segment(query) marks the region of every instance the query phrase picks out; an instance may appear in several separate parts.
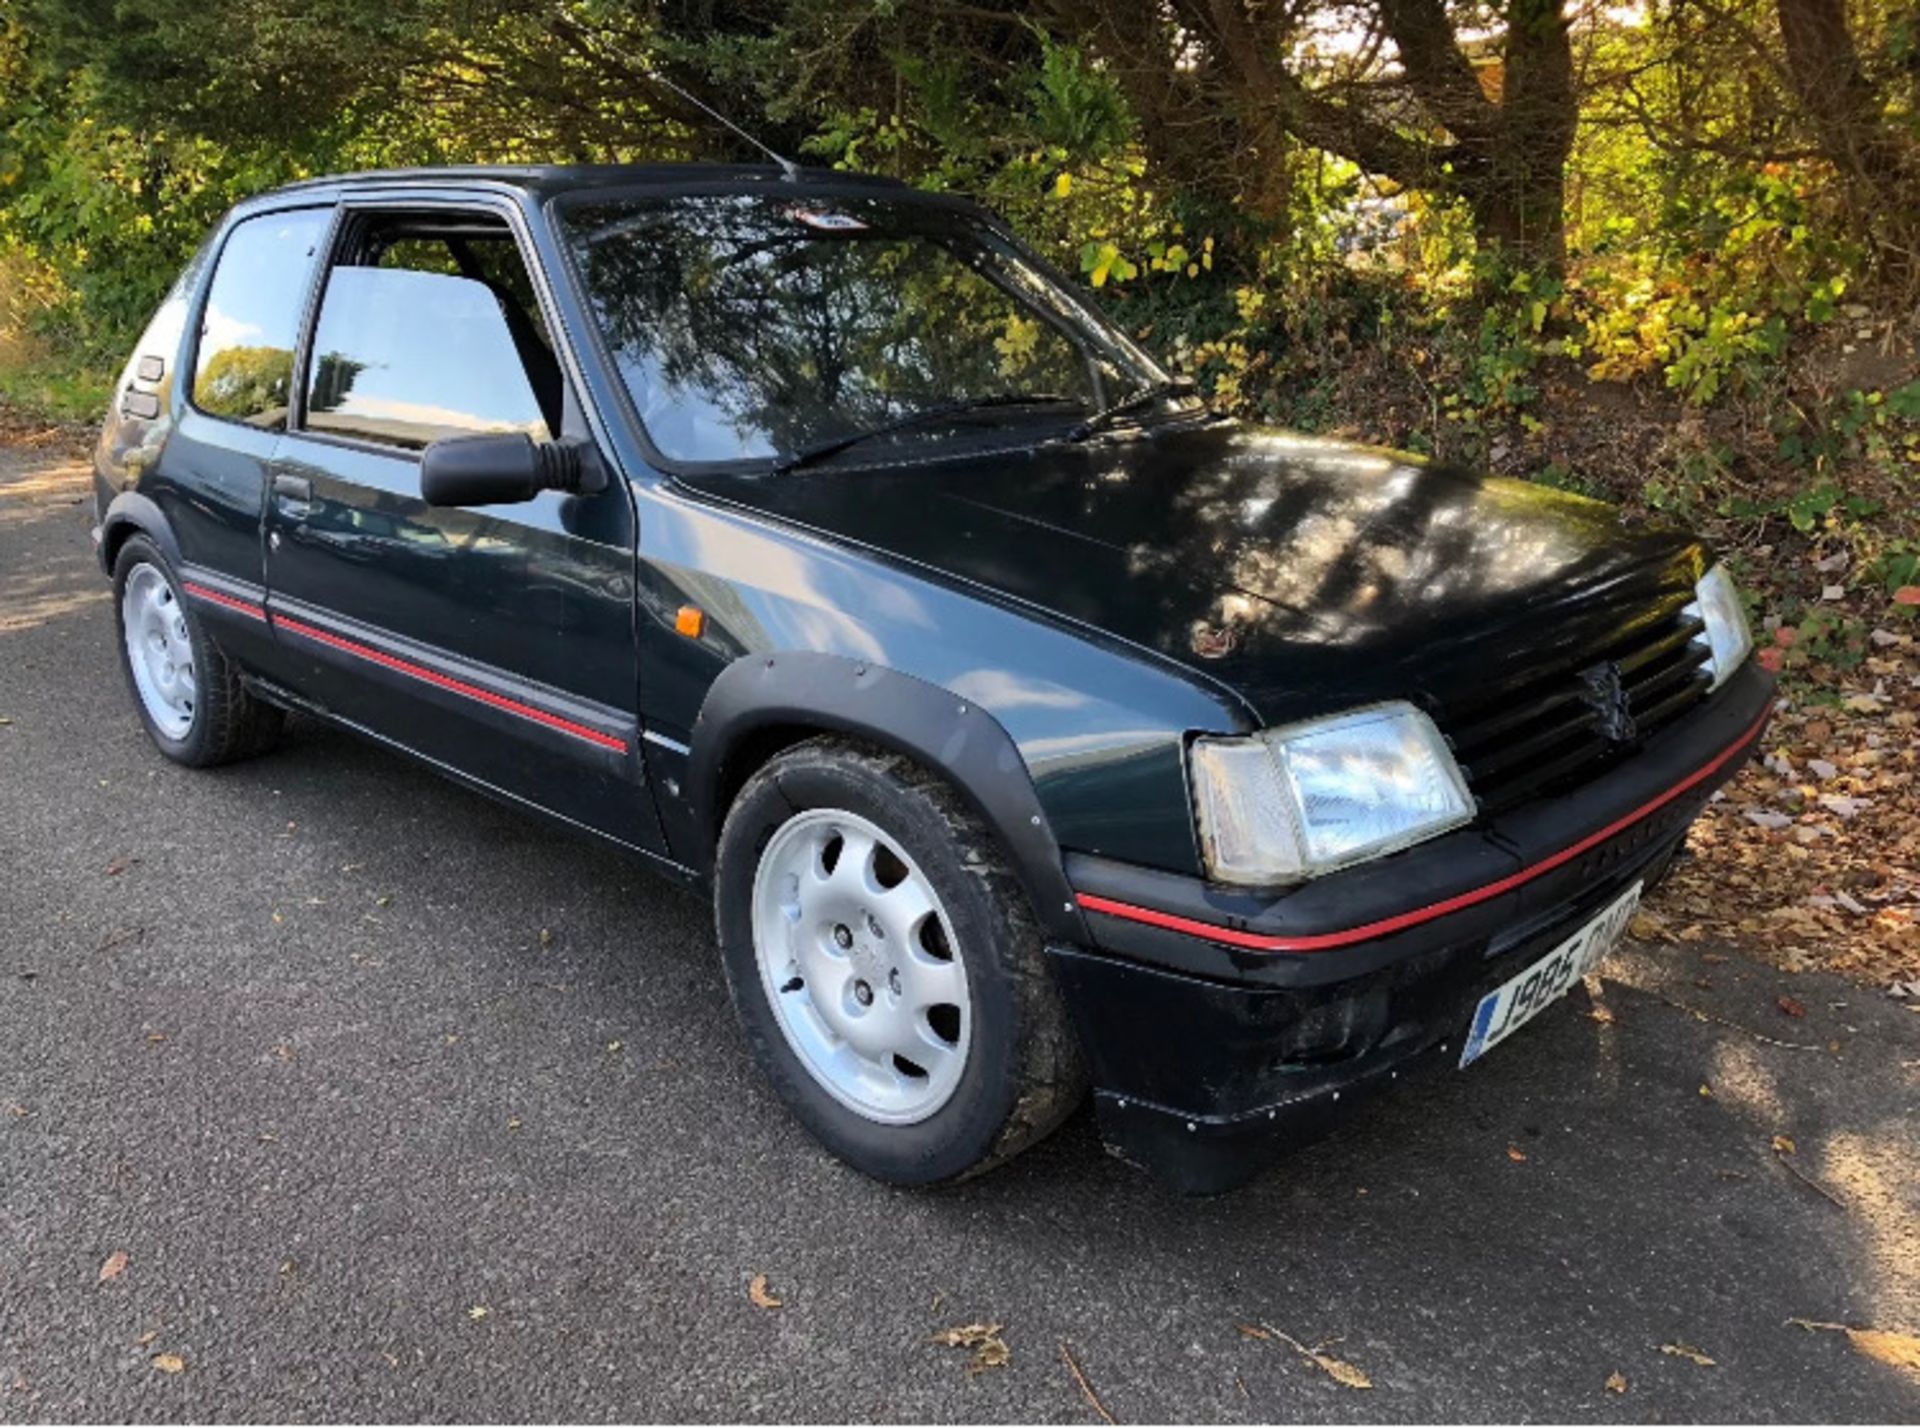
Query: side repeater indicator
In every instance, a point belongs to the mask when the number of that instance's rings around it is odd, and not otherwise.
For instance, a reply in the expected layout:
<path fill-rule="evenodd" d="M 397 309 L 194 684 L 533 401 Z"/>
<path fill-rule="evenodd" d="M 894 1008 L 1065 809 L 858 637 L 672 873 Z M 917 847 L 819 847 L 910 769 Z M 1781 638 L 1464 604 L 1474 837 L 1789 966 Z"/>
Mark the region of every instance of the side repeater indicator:
<path fill-rule="evenodd" d="M 684 605 L 678 609 L 675 619 L 675 629 L 678 634 L 690 638 L 699 638 L 703 632 L 705 620 L 704 612 L 696 606 Z"/>

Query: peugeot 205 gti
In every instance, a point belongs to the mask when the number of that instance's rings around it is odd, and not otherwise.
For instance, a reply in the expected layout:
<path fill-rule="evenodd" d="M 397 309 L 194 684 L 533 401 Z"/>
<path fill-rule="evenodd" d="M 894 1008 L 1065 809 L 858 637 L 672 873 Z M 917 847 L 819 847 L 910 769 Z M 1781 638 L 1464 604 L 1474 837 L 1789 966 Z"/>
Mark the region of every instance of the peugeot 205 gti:
<path fill-rule="evenodd" d="M 1187 1191 L 1229 1187 L 1419 1063 L 1469 1066 L 1560 995 L 1606 953 L 1702 807 L 1759 740 L 1773 697 L 1729 575 L 1694 538 L 1566 493 L 1223 419 L 978 206 L 872 178 L 752 166 L 421 170 L 312 180 L 239 205 L 186 268 L 127 363 L 97 455 L 97 533 L 136 711 L 166 757 L 204 767 L 264 748 L 293 709 L 349 727 L 509 802 L 610 841 L 710 898 L 744 1037 L 781 1098 L 824 1146 L 873 1177 L 922 1185 L 978 1172 L 1047 1134 L 1091 1089 L 1105 1141 Z"/>

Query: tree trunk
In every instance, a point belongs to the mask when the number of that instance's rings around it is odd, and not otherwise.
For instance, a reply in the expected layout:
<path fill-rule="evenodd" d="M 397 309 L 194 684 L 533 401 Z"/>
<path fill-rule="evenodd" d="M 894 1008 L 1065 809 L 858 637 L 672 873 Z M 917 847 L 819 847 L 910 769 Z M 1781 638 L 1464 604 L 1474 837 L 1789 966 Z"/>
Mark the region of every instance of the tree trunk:
<path fill-rule="evenodd" d="M 1482 248 L 1497 250 L 1514 265 L 1561 271 L 1566 260 L 1564 155 L 1560 164 L 1523 163 L 1506 172 L 1498 167 L 1484 180 L 1470 184 L 1465 195 L 1473 216 L 1476 239 Z"/>
<path fill-rule="evenodd" d="M 1578 116 L 1571 43 L 1562 0 L 1511 0 L 1505 41 L 1498 125 L 1489 145 L 1489 161 L 1481 173 L 1469 167 L 1464 193 L 1475 215 L 1477 236 L 1483 244 L 1496 244 L 1512 262 L 1560 270 L 1565 260 L 1565 169 L 1574 141 Z"/>
<path fill-rule="evenodd" d="M 1204 135 L 1242 206 L 1269 218 L 1285 212 L 1285 181 L 1262 183 L 1256 174 L 1262 163 L 1279 169 L 1283 137 L 1338 155 L 1405 188 L 1463 200 L 1472 212 L 1478 239 L 1516 263 L 1557 267 L 1564 261 L 1564 173 L 1577 119 L 1571 47 L 1562 0 L 1505 0 L 1506 32 L 1500 83 L 1490 86 L 1459 39 L 1452 0 L 1373 0 L 1383 31 L 1393 42 L 1405 84 L 1316 86 L 1290 66 L 1303 7 L 1260 0 L 1054 0 L 1049 13 L 1064 30 L 1111 62 L 1148 127 L 1148 155 L 1177 154 Z M 1186 121 L 1210 105 L 1221 120 L 1211 127 L 1161 130 L 1156 122 L 1179 110 Z"/>
<path fill-rule="evenodd" d="M 1920 148 L 1896 130 L 1887 117 L 1888 105 L 1861 65 L 1841 0 L 1777 0 L 1777 12 L 1792 86 L 1823 153 L 1849 187 L 1866 228 L 1884 250 L 1905 269 L 1920 266 Z"/>

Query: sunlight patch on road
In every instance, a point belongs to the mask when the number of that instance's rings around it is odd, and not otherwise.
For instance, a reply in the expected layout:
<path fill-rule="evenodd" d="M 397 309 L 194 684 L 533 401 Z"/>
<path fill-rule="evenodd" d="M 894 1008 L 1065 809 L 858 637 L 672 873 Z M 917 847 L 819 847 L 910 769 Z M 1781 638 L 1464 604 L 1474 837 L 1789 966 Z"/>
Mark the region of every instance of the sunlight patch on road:
<path fill-rule="evenodd" d="M 43 464 L 29 464 L 11 473 L 0 464 L 0 525 L 19 526 L 30 524 L 56 512 L 69 511 L 86 498 L 90 489 L 91 470 L 83 463 L 62 459 Z"/>
<path fill-rule="evenodd" d="M 1874 1309 L 1887 1323 L 1898 1319 L 1920 1326 L 1920 1126 L 1908 1122 L 1884 1125 L 1869 1133 L 1842 1130 L 1829 1137 L 1819 1151 L 1823 1179 L 1848 1203 L 1875 1285 Z"/>

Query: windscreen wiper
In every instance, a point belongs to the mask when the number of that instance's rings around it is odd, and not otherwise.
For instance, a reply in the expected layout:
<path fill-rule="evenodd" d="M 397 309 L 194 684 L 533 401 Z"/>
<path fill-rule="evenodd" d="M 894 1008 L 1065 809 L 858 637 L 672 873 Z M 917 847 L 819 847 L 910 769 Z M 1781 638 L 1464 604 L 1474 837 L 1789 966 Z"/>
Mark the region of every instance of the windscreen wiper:
<path fill-rule="evenodd" d="M 1068 432 L 1068 440 L 1083 441 L 1112 425 L 1116 420 L 1139 410 L 1159 400 L 1192 395 L 1198 391 L 1196 383 L 1189 377 L 1177 377 L 1149 384 L 1095 412 Z"/>
<path fill-rule="evenodd" d="M 1039 405 L 1078 404 L 1077 399 L 1054 393 L 1003 393 L 966 399 L 919 409 L 880 424 L 825 441 L 778 460 L 772 468 L 775 474 L 783 474 L 810 464 L 860 443 L 918 425 L 974 411 L 1000 407 Z"/>

